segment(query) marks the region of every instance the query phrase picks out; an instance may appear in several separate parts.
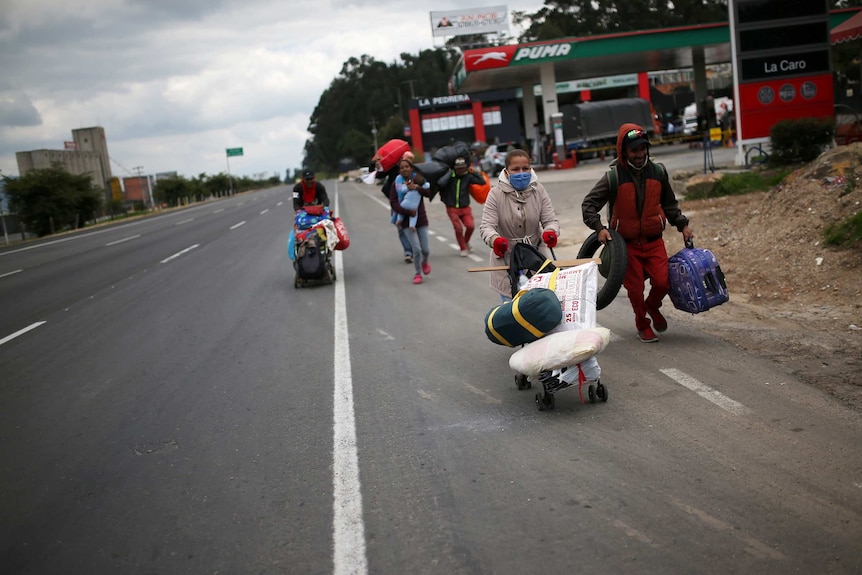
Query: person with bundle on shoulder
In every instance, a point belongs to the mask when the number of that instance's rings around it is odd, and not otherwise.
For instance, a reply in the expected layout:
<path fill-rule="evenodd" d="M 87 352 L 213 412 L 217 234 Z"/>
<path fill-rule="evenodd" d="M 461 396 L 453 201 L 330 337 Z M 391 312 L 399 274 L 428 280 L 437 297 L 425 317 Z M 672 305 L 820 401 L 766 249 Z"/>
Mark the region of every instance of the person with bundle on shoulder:
<path fill-rule="evenodd" d="M 480 234 L 483 240 L 492 250 L 489 260 L 489 266 L 509 265 L 511 249 L 515 242 L 522 242 L 531 244 L 547 257 L 552 258 L 550 250 L 557 245 L 560 226 L 549 195 L 532 168 L 529 154 L 525 150 L 515 149 L 508 153 L 505 159 L 505 166 L 498 177 L 498 181 L 491 189 L 484 204 L 480 226 Z M 491 271 L 490 276 L 490 287 L 499 294 L 504 302 L 513 298 L 508 271 Z"/>
<path fill-rule="evenodd" d="M 466 157 L 457 157 L 454 162 L 454 166 L 446 183 L 440 190 L 440 198 L 446 207 L 446 211 L 455 231 L 455 237 L 460 249 L 460 257 L 466 257 L 473 251 L 470 243 L 475 227 L 474 218 L 470 204 L 471 202 L 470 185 L 485 185 L 485 180 L 481 173 L 470 167 Z"/>
<path fill-rule="evenodd" d="M 687 243 L 694 237 L 688 219 L 683 215 L 669 181 L 667 172 L 663 165 L 652 161 L 649 156 L 649 139 L 644 129 L 637 124 L 625 123 L 619 128 L 617 140 L 617 158 L 610 164 L 610 168 L 593 187 L 582 202 L 583 222 L 597 233 L 597 238 L 603 245 L 612 240 L 611 233 L 601 220 L 600 211 L 607 204 L 611 213 L 608 225 L 622 236 L 627 248 L 627 263 L 623 283 L 634 312 L 638 339 L 647 343 L 659 341 L 655 331 L 664 332 L 669 325 L 660 310 L 663 299 L 670 289 L 667 252 L 662 236 L 666 223 L 675 226 Z M 644 292 L 646 277 L 650 280 L 650 291 L 645 299 Z"/>

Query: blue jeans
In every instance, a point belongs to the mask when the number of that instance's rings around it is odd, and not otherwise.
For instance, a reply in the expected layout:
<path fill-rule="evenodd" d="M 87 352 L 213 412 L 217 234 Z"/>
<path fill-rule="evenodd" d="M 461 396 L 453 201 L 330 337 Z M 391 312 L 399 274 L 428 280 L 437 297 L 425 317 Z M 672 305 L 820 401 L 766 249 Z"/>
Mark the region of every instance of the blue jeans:
<path fill-rule="evenodd" d="M 409 239 L 412 250 L 414 267 L 417 275 L 421 275 L 422 271 L 421 267 L 423 263 L 427 262 L 430 254 L 428 226 L 422 226 L 420 227 L 404 229 L 405 236 Z M 417 257 L 421 252 L 422 258 Z"/>
<path fill-rule="evenodd" d="M 406 235 L 404 229 L 399 226 L 397 228 L 398 232 L 398 236 L 403 248 L 405 257 L 408 256 L 412 256 L 412 247 L 409 240 Z"/>

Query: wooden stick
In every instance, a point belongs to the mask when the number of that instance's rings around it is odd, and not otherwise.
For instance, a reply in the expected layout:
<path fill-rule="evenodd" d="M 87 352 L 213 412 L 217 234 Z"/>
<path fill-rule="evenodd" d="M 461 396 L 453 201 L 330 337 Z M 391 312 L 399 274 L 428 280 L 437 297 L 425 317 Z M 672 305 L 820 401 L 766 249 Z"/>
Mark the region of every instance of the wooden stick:
<path fill-rule="evenodd" d="M 584 259 L 564 260 L 551 261 L 553 265 L 558 268 L 568 267 L 572 267 L 592 262 L 595 262 L 598 266 L 602 261 L 598 258 L 582 258 Z M 467 272 L 507 271 L 510 269 L 509 266 L 489 266 L 485 267 L 468 268 Z"/>

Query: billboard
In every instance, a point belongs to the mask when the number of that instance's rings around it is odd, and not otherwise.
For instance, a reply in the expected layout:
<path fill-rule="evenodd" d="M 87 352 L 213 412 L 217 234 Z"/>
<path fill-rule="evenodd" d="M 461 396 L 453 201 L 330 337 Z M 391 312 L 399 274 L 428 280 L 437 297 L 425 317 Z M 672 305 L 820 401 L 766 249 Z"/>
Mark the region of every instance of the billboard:
<path fill-rule="evenodd" d="M 830 118 L 835 114 L 830 50 L 829 12 L 827 0 L 731 0 L 729 4 L 735 87 L 737 123 L 740 141 L 762 141 L 769 138 L 771 127 L 780 120 L 804 118 Z"/>
<path fill-rule="evenodd" d="M 506 5 L 490 7 L 430 12 L 430 20 L 433 37 L 485 34 L 499 32 L 507 32 L 509 28 L 508 21 L 508 11 Z"/>

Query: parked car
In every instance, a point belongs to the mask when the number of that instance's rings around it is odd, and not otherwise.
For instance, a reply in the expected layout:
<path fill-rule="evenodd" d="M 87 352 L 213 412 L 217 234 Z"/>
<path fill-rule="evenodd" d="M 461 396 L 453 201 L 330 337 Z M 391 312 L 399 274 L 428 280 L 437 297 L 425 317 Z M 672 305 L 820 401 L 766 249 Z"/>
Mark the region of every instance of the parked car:
<path fill-rule="evenodd" d="M 483 157 L 481 158 L 480 163 L 481 169 L 492 177 L 498 176 L 505 166 L 505 159 L 508 152 L 516 147 L 514 142 L 508 142 L 504 143 L 494 144 L 488 146 Z"/>

